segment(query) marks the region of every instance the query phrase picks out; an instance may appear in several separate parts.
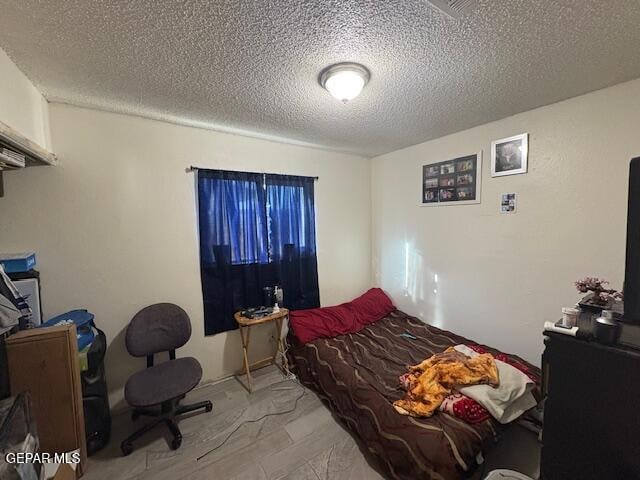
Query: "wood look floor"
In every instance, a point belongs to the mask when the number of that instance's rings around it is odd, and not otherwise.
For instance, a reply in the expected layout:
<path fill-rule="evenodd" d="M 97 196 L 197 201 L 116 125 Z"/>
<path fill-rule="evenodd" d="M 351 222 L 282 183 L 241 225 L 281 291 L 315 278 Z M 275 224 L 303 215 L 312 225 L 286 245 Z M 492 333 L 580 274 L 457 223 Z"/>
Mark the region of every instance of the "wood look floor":
<path fill-rule="evenodd" d="M 114 416 L 111 442 L 107 447 L 88 459 L 88 469 L 82 480 L 117 480 L 121 479 L 156 480 L 196 479 L 253 480 L 285 479 L 290 480 L 379 480 L 384 478 L 376 461 L 363 453 L 361 447 L 311 390 L 305 389 L 294 411 L 243 425 L 219 448 L 198 461 L 200 456 L 221 444 L 230 433 L 245 421 L 258 419 L 266 414 L 291 410 L 304 388 L 295 382 L 285 379 L 277 368 L 270 366 L 254 372 L 254 389 L 252 395 L 235 379 L 200 387 L 190 392 L 183 404 L 208 399 L 213 402 L 213 411 L 184 418 L 179 422 L 183 437 L 182 447 L 175 452 L 170 449 L 167 442 L 168 434 L 164 426 L 157 428 L 134 444 L 135 450 L 130 456 L 122 457 L 119 443 L 144 422 L 144 417 L 133 423 L 128 413 Z M 535 478 L 539 477 L 540 446 L 535 435 L 516 424 L 506 430 L 501 441 L 490 452 L 484 467 L 475 472 L 469 480 L 481 480 L 491 469 L 510 468 Z"/>
<path fill-rule="evenodd" d="M 183 437 L 182 447 L 173 452 L 167 444 L 165 427 L 159 427 L 138 441 L 132 454 L 122 458 L 118 444 L 145 421 L 144 417 L 133 423 L 128 413 L 113 417 L 112 441 L 106 448 L 89 458 L 85 480 L 137 479 L 141 480 L 208 479 L 242 480 L 293 479 L 323 480 L 328 479 L 383 479 L 370 457 L 365 457 L 356 441 L 338 422 L 312 391 L 305 389 L 294 411 L 283 415 L 270 416 L 260 421 L 243 425 L 220 447 L 200 460 L 196 459 L 219 444 L 242 422 L 259 418 L 268 413 L 280 412 L 292 409 L 303 388 L 293 381 L 285 379 L 276 367 L 267 367 L 254 372 L 254 391 L 250 395 L 235 378 L 198 388 L 189 394 L 183 404 L 208 399 L 213 402 L 213 411 L 184 418 L 179 422 Z"/>

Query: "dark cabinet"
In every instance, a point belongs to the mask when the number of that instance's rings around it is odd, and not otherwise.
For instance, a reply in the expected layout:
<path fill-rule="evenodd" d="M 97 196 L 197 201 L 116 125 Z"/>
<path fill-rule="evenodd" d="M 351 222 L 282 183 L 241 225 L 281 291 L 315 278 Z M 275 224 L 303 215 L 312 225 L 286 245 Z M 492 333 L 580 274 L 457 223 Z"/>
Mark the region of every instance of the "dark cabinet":
<path fill-rule="evenodd" d="M 544 412 L 543 440 L 541 472 L 543 480 L 624 480 L 640 479 L 640 351 L 624 347 L 610 347 L 560 334 L 546 333 L 543 365 L 545 376 L 546 401 Z"/>

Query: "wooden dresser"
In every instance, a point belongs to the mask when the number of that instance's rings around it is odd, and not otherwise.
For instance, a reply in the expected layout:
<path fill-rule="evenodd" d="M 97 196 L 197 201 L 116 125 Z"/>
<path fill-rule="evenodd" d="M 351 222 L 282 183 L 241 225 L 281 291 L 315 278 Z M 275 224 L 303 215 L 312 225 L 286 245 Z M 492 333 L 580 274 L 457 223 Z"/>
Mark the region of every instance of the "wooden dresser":
<path fill-rule="evenodd" d="M 86 458 L 85 430 L 76 331 L 75 324 L 21 331 L 6 339 L 6 348 L 9 370 L 11 392 L 14 396 L 27 389 L 30 393 L 34 415 L 42 452 L 59 453 L 80 449 L 81 461 L 77 471 L 79 477 L 84 473 Z"/>

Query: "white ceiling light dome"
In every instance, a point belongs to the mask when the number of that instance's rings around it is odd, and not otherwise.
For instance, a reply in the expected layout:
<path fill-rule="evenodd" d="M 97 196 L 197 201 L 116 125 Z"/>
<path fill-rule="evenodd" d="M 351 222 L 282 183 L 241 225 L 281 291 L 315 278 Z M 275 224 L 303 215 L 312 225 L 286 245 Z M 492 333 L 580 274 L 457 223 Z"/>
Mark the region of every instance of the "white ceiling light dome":
<path fill-rule="evenodd" d="M 321 74 L 319 80 L 321 86 L 327 90 L 335 98 L 345 103 L 355 98 L 360 94 L 370 78 L 370 73 L 368 69 L 362 65 L 355 63 L 340 63 L 327 67 Z"/>

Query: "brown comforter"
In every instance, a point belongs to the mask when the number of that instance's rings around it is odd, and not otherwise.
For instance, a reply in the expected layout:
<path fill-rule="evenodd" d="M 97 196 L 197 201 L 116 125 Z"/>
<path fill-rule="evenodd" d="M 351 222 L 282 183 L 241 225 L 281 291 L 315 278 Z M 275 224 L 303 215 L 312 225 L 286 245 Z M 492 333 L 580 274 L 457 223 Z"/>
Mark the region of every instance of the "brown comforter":
<path fill-rule="evenodd" d="M 290 334 L 288 355 L 294 371 L 305 385 L 315 390 L 346 425 L 355 432 L 369 451 L 379 458 L 392 478 L 405 479 L 458 479 L 469 475 L 476 467 L 476 457 L 479 452 L 485 451 L 495 439 L 501 427 L 494 419 L 472 425 L 440 411 L 427 419 L 400 415 L 393 407 L 393 402 L 404 397 L 405 391 L 399 386 L 398 377 L 406 371 L 407 365 L 413 365 L 454 345 L 461 344 L 474 345 L 470 340 L 426 324 L 399 311 L 395 312 L 358 332 L 329 339 L 319 339 L 300 346 Z M 509 358 L 525 364 L 529 370 L 529 375 L 539 382 L 540 370 L 509 354 Z M 500 352 L 487 347 L 487 351 L 496 354 Z M 415 339 L 400 334 L 411 334 Z"/>

